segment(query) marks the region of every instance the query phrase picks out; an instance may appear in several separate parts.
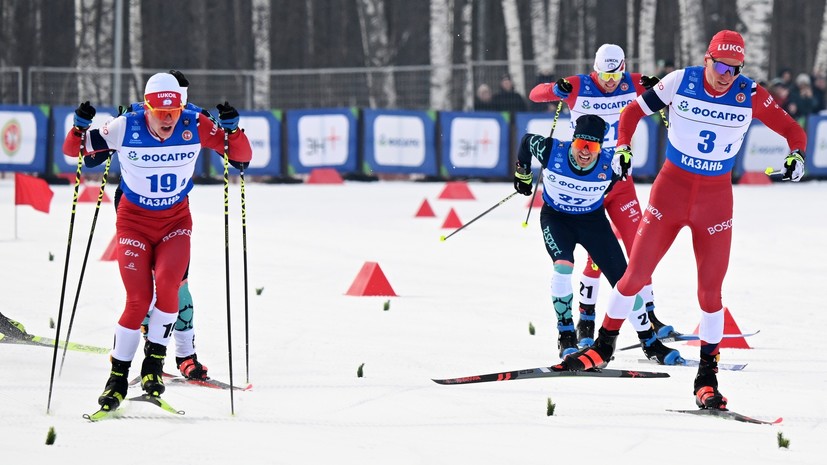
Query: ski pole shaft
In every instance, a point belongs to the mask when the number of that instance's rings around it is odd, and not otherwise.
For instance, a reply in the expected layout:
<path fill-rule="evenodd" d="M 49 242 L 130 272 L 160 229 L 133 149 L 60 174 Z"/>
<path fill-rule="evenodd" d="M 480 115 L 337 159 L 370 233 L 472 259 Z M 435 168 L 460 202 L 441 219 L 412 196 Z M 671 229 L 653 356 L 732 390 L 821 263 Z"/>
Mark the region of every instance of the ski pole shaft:
<path fill-rule="evenodd" d="M 55 334 L 55 340 L 52 361 L 46 413 L 49 414 L 52 395 L 59 342 L 66 286 L 73 234 L 74 223 L 78 201 L 83 159 L 83 150 L 85 143 L 85 131 L 82 131 L 80 143 L 74 188 L 73 200 L 69 224 L 66 253 L 59 306 Z"/>
<path fill-rule="evenodd" d="M 224 209 L 225 243 L 225 262 L 227 321 L 228 347 L 229 371 L 229 377 L 230 385 L 234 385 L 233 378 L 233 370 L 231 316 L 231 306 L 229 256 L 229 136 L 225 129 L 224 134 L 224 156 L 223 165 L 224 187 Z M 230 395 L 231 414 L 234 415 L 234 402 L 233 389 L 229 389 Z"/>
<path fill-rule="evenodd" d="M 439 240 L 444 241 L 469 226 L 477 220 L 484 216 L 510 199 L 519 192 L 515 191 L 476 217 L 453 232 L 446 236 L 441 236 Z"/>
<path fill-rule="evenodd" d="M 533 208 L 534 202 L 540 182 L 542 178 L 542 169 L 541 169 L 537 176 L 537 180 L 535 184 L 528 210 L 525 221 L 522 226 L 527 228 L 530 214 Z M 558 102 L 551 128 L 548 138 L 551 139 L 557 124 L 561 110 L 563 102 L 562 100 L 558 101 Z"/>
<path fill-rule="evenodd" d="M 245 334 L 245 353 L 246 375 L 246 382 L 250 384 L 249 367 L 249 311 L 247 257 L 247 241 L 246 218 L 246 198 L 245 187 L 244 168 L 242 167 L 240 174 L 240 187 L 241 209 L 242 231 L 243 270 L 244 278 L 244 312 Z"/>

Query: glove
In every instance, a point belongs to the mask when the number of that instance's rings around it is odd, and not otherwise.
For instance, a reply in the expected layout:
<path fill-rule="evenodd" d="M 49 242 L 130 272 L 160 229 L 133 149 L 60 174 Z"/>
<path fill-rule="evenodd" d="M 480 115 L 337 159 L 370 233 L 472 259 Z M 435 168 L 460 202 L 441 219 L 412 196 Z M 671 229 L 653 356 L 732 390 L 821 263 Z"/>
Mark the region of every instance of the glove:
<path fill-rule="evenodd" d="M 515 190 L 519 193 L 528 196 L 532 194 L 532 173 L 531 175 L 530 167 L 524 166 L 518 163 L 516 169 L 513 182 Z"/>
<path fill-rule="evenodd" d="M 219 122 L 222 128 L 227 132 L 231 134 L 237 131 L 240 117 L 236 109 L 230 105 L 226 100 L 223 104 L 219 104 L 215 107 L 219 110 Z"/>
<path fill-rule="evenodd" d="M 784 164 L 785 171 L 782 177 L 782 180 L 789 180 L 793 182 L 799 182 L 804 174 L 804 154 L 799 151 L 801 150 L 793 150 L 786 158 Z"/>
<path fill-rule="evenodd" d="M 647 89 L 647 90 L 651 88 L 661 80 L 658 77 L 654 76 L 648 76 L 642 75 L 640 81 L 640 85 Z"/>
<path fill-rule="evenodd" d="M 627 176 L 631 175 L 632 169 L 631 163 L 632 155 L 631 148 L 627 145 L 623 145 L 617 147 L 614 153 L 611 164 L 613 172 L 625 180 Z"/>
<path fill-rule="evenodd" d="M 564 100 L 568 98 L 573 89 L 572 84 L 564 78 L 560 78 L 555 84 L 553 88 L 553 93 L 557 96 L 562 100 Z"/>
<path fill-rule="evenodd" d="M 232 160 L 228 160 L 230 165 L 239 170 L 239 171 L 243 171 L 249 166 L 249 162 L 240 162 Z"/>
<path fill-rule="evenodd" d="M 96 109 L 91 105 L 89 101 L 85 101 L 79 105 L 75 112 L 73 125 L 78 129 L 82 131 L 85 131 L 89 128 L 96 113 Z"/>
<path fill-rule="evenodd" d="M 177 70 L 169 70 L 169 74 L 173 75 L 176 79 L 180 87 L 185 88 L 189 87 L 189 82 L 183 74 L 183 73 Z"/>

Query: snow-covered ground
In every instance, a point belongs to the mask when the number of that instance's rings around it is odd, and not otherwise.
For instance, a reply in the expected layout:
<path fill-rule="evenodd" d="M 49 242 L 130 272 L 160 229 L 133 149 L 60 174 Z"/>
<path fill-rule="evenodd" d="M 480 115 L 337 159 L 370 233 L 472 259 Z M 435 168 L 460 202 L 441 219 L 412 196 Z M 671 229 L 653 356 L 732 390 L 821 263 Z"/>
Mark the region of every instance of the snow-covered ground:
<path fill-rule="evenodd" d="M 765 419 L 785 418 L 780 426 L 755 425 L 670 413 L 666 409 L 693 408 L 692 385 L 695 369 L 641 364 L 639 349 L 619 353 L 610 367 L 667 371 L 671 379 L 542 379 L 443 387 L 430 380 L 556 364 L 556 329 L 549 294 L 551 263 L 543 248 L 536 209 L 523 229 L 528 200 L 519 195 L 443 243 L 438 238 L 452 231 L 440 228 L 451 207 L 465 223 L 512 192 L 508 183 L 469 183 L 476 200 L 437 200 L 444 184 L 395 182 L 349 183 L 342 185 L 267 185 L 248 182 L 246 191 L 249 297 L 249 378 L 254 390 L 235 393 L 232 416 L 229 391 L 170 385 L 164 398 L 187 414 L 176 418 L 148 405 L 127 402 L 125 414 L 135 418 L 88 423 L 80 415 L 94 411 L 110 366 L 105 355 L 69 352 L 52 391 L 50 414 L 46 414 L 52 356 L 50 348 L 0 344 L 0 436 L 2 463 L 36 462 L 69 464 L 258 463 L 311 464 L 573 463 L 594 460 L 604 463 L 735 464 L 824 463 L 824 441 L 827 436 L 827 367 L 823 347 L 827 297 L 825 233 L 827 222 L 819 200 L 827 198 L 827 182 L 735 187 L 735 242 L 723 298 L 742 331 L 762 331 L 748 340 L 752 350 L 723 349 L 722 362 L 748 362 L 744 372 L 721 372 L 718 380 L 732 410 Z M 29 333 L 54 337 L 49 318 L 57 320 L 66 253 L 72 195 L 71 186 L 52 186 L 55 196 L 48 216 L 24 205 L 15 212 L 12 180 L 0 179 L 0 312 L 25 324 Z M 229 381 L 222 186 L 197 186 L 191 194 L 194 228 L 190 286 L 195 302 L 198 353 L 214 378 Z M 101 208 L 71 335 L 72 341 L 107 347 L 111 342 L 114 324 L 123 307 L 124 294 L 115 262 L 99 260 L 114 233 L 114 213 L 110 202 Z M 659 316 L 682 332 L 693 332 L 699 320 L 691 236 L 684 229 L 654 274 Z M 239 186 L 231 189 L 231 261 L 233 378 L 237 385 L 247 381 Z M 63 316 L 65 335 L 95 205 L 82 202 L 77 209 Z M 384 312 L 385 297 L 355 297 L 345 295 L 364 262 L 378 262 L 397 294 Z M 426 198 L 437 214 L 433 219 L 413 217 Z M 625 326 L 618 345 L 636 343 L 634 331 Z M 697 359 L 697 348 L 676 343 L 683 355 Z M 778 449 L 776 436 L 780 432 L 791 441 L 789 449 Z M 604 280 L 597 311 L 602 315 L 608 287 Z M 58 433 L 54 446 L 44 445 L 51 426 Z M 545 415 L 548 398 L 557 404 L 554 417 Z M 645 204 L 650 185 L 637 187 Z"/>

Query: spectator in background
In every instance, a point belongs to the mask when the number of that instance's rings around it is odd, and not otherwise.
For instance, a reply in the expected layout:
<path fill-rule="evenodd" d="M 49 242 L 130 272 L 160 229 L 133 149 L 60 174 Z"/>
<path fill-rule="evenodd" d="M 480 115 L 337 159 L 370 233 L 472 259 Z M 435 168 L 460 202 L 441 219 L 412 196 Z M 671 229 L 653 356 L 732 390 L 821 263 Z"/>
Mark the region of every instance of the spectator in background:
<path fill-rule="evenodd" d="M 816 71 L 813 75 L 813 93 L 815 97 L 818 101 L 818 104 L 816 112 L 820 112 L 824 110 L 827 105 L 825 105 L 825 98 L 827 95 L 827 75 L 824 74 L 824 72 Z"/>
<path fill-rule="evenodd" d="M 671 72 L 675 70 L 674 60 L 668 59 L 663 62 L 662 67 L 658 71 L 656 75 L 660 80 L 665 76 Z"/>
<path fill-rule="evenodd" d="M 508 74 L 502 76 L 500 83 L 500 91 L 493 96 L 493 104 L 496 111 L 507 112 L 523 112 L 527 111 L 527 104 L 523 96 L 518 93 L 514 90 L 513 82 Z"/>
<path fill-rule="evenodd" d="M 776 103 L 782 108 L 786 108 L 789 98 L 789 89 L 784 85 L 783 81 L 779 78 L 775 78 L 770 82 L 770 86 L 768 90 L 770 94 L 773 98 Z"/>
<path fill-rule="evenodd" d="M 793 78 L 792 69 L 784 67 L 780 69 L 778 73 L 777 78 L 784 87 L 789 90 L 792 90 L 793 86 Z"/>
<path fill-rule="evenodd" d="M 474 102 L 474 111 L 496 111 L 493 105 L 492 96 L 492 91 L 489 85 L 483 83 L 477 88 L 475 97 Z"/>
<path fill-rule="evenodd" d="M 551 83 L 555 83 L 555 78 L 551 69 L 546 67 L 538 68 L 538 73 L 535 80 L 535 87 L 542 84 Z M 556 104 L 552 104 L 552 102 L 534 102 L 529 99 L 529 111 L 542 112 L 554 111 L 556 108 Z"/>
<path fill-rule="evenodd" d="M 815 97 L 812 88 L 810 76 L 805 73 L 800 73 L 795 80 L 795 90 L 790 92 L 790 96 L 786 108 L 791 117 L 797 121 L 802 127 L 806 127 L 806 120 L 809 115 L 818 111 L 818 101 Z"/>

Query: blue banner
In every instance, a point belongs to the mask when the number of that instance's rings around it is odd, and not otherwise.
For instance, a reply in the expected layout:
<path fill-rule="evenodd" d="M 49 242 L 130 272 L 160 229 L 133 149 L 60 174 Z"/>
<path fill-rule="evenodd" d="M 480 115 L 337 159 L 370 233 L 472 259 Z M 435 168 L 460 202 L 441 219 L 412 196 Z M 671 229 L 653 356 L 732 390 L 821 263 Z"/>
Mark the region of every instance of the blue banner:
<path fill-rule="evenodd" d="M 510 136 L 508 123 L 502 114 L 495 112 L 477 112 L 473 113 L 455 112 L 440 112 L 439 123 L 442 135 L 440 143 L 442 153 L 441 162 L 443 175 L 450 176 L 509 177 L 514 173 L 509 161 L 509 153 Z"/>
<path fill-rule="evenodd" d="M 435 124 L 431 115 L 424 111 L 382 110 L 364 109 L 363 114 L 363 127 L 362 134 L 364 161 L 364 170 L 365 174 L 384 173 L 403 173 L 433 175 L 438 175 L 435 139 Z"/>
<path fill-rule="evenodd" d="M 790 150 L 786 139 L 769 128 L 760 121 L 753 119 L 738 154 L 733 170 L 735 177 L 740 177 L 746 172 L 763 172 L 769 167 L 778 170 L 782 168 L 785 159 Z M 813 147 L 813 143 L 809 141 L 808 146 Z"/>
<path fill-rule="evenodd" d="M 357 109 L 341 108 L 331 109 L 291 110 L 286 112 L 287 150 L 287 174 L 308 174 L 312 169 L 326 167 L 335 169 L 343 173 L 352 173 L 358 171 L 357 156 Z"/>
<path fill-rule="evenodd" d="M 239 111 L 240 117 L 239 127 L 243 128 L 252 148 L 253 153 L 251 163 L 245 170 L 245 175 L 265 175 L 278 176 L 282 175 L 281 122 L 271 111 Z M 211 173 L 223 174 L 223 153 L 219 154 L 211 150 L 206 150 L 201 154 L 207 156 L 210 165 Z M 231 167 L 230 175 L 239 172 Z"/>
<path fill-rule="evenodd" d="M 15 171 L 45 173 L 47 164 L 48 120 L 40 107 L 34 106 L 0 105 L 0 171 Z"/>

